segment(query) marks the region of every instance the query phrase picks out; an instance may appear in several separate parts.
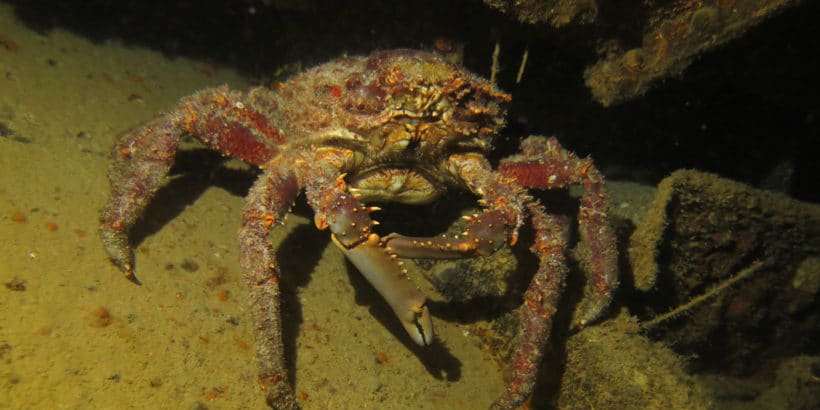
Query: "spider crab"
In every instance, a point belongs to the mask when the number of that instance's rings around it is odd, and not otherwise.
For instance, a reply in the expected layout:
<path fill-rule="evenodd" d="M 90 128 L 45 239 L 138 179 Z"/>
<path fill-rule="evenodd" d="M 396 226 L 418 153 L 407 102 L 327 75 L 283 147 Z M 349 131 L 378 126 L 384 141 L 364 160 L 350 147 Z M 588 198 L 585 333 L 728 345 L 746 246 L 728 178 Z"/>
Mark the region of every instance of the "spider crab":
<path fill-rule="evenodd" d="M 503 245 L 516 245 L 519 227 L 528 222 L 535 233 L 531 249 L 540 262 L 520 307 L 520 335 L 504 393 L 492 406 L 513 409 L 530 397 L 567 269 L 565 254 L 568 240 L 565 218 L 550 215 L 539 201 L 528 194 L 527 188 L 552 189 L 580 183 L 586 190 L 580 201 L 579 226 L 589 280 L 576 324 L 580 327 L 599 317 L 608 305 L 617 282 L 614 237 L 607 220 L 603 179 L 589 158 L 581 159 L 561 147 L 555 139 L 535 136 L 522 140 L 520 153 L 503 160 L 495 170 L 485 157 L 505 122 L 506 106 L 511 97 L 487 81 L 433 53 L 409 50 L 392 50 L 361 57 L 344 57 L 314 68 L 272 88 L 253 88 L 245 94 L 222 87 L 205 90 L 183 99 L 176 108 L 124 136 L 114 149 L 114 163 L 110 172 L 112 193 L 101 215 L 101 238 L 112 261 L 136 284 L 134 256 L 127 234 L 156 191 L 165 183 L 181 137 L 190 134 L 218 152 L 259 166 L 262 172 L 247 195 L 239 236 L 241 260 L 250 293 L 261 384 L 272 407 L 286 409 L 298 407 L 284 361 L 280 317 L 280 273 L 268 233 L 283 221 L 298 194 L 304 189 L 319 229 L 330 229 L 332 240 L 386 300 L 414 342 L 422 346 L 434 343 L 433 327 L 425 296 L 407 278 L 396 258 L 460 258 L 487 255 Z M 372 229 L 378 223 L 370 218 L 373 202 L 429 203 L 451 188 L 466 189 L 478 196 L 484 211 L 472 217 L 464 234 L 433 237 L 409 237 L 393 233 L 381 237 Z"/>

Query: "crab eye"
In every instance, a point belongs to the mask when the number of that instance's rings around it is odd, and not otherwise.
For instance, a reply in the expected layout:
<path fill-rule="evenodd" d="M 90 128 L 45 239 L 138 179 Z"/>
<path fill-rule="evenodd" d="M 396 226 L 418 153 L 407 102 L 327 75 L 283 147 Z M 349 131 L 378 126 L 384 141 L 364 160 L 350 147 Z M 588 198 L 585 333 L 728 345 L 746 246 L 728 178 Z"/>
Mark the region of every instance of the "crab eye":
<path fill-rule="evenodd" d="M 347 86 L 348 92 L 352 103 L 352 107 L 361 111 L 371 111 L 375 112 L 381 110 L 384 104 L 384 100 L 386 95 L 384 91 L 375 85 L 369 84 L 362 84 L 358 82 L 349 82 Z"/>

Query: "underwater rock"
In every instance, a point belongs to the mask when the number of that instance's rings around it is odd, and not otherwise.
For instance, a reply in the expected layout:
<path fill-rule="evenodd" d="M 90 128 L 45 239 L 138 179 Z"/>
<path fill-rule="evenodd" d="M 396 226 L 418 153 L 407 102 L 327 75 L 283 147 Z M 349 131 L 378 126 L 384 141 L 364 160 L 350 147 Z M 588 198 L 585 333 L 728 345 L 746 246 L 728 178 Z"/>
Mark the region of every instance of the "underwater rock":
<path fill-rule="evenodd" d="M 747 30 L 783 10 L 799 3 L 799 0 L 704 1 L 679 0 L 667 7 L 652 10 L 649 25 L 645 30 L 641 46 L 624 51 L 610 53 L 585 71 L 584 78 L 595 99 L 605 106 L 621 103 L 643 95 L 655 81 L 661 78 L 679 74 L 694 61 L 695 56 L 724 44 L 744 34 Z"/>
<path fill-rule="evenodd" d="M 703 375 L 698 378 L 713 396 L 719 408 L 729 410 L 757 410 L 780 409 L 806 410 L 820 408 L 820 356 L 797 356 L 783 360 L 777 368 L 774 382 L 770 384 L 764 384 L 754 380 L 740 379 L 716 375 Z"/>
<path fill-rule="evenodd" d="M 663 343 L 653 342 L 638 333 L 638 326 L 634 318 L 623 313 L 616 318 L 589 328 L 569 338 L 566 345 L 566 368 L 563 376 L 557 405 L 558 409 L 704 409 L 713 408 L 712 403 L 703 386 L 684 370 L 685 362 Z"/>
<path fill-rule="evenodd" d="M 661 182 L 651 209 L 631 238 L 629 252 L 635 288 L 645 292 L 647 302 L 643 314 L 651 319 L 641 324 L 644 330 L 676 346 L 676 351 L 699 356 L 698 363 L 705 368 L 733 375 L 749 374 L 766 362 L 776 362 L 786 357 L 803 352 L 820 333 L 820 317 L 817 313 L 820 264 L 816 262 L 820 251 L 820 206 L 795 200 L 781 194 L 760 190 L 707 173 L 685 170 L 676 172 Z"/>
<path fill-rule="evenodd" d="M 642 323 L 629 325 L 622 316 L 593 325 L 567 337 L 567 319 L 557 319 L 556 336 L 542 370 L 541 394 L 534 397 L 533 406 L 559 399 L 559 408 L 604 408 L 620 399 L 636 408 L 711 408 L 712 391 L 705 393 L 693 379 L 707 372 L 728 376 L 767 375 L 772 383 L 777 369 L 787 357 L 809 352 L 811 342 L 820 336 L 820 308 L 820 206 L 798 201 L 779 193 L 761 190 L 707 173 L 678 170 L 654 188 L 614 182 L 608 185 L 614 226 L 623 248 L 623 284 L 615 301 L 643 319 Z M 430 272 L 428 277 L 449 302 L 448 314 L 473 323 L 470 332 L 479 336 L 484 347 L 501 363 L 508 363 L 519 325 L 514 308 L 527 279 L 528 266 L 533 263 L 525 253 L 503 251 L 483 258 L 441 262 L 416 261 Z M 569 315 L 567 308 L 578 302 L 582 269 L 574 262 L 559 317 Z M 564 198 L 549 198 L 557 213 L 573 207 L 574 191 Z M 692 377 L 683 373 L 683 357 L 690 357 L 686 369 L 695 372 Z M 447 230 L 454 233 L 464 229 L 462 220 Z M 568 252 L 569 259 L 577 262 L 578 247 Z M 661 393 L 645 395 L 644 390 Z"/>
<path fill-rule="evenodd" d="M 454 260 L 436 263 L 428 273 L 428 278 L 436 289 L 451 301 L 467 301 L 479 298 L 498 298 L 504 295 L 509 291 L 510 285 L 509 279 L 517 267 L 517 259 L 509 247 L 502 247 L 489 257 L 484 257 Z"/>
<path fill-rule="evenodd" d="M 521 22 L 533 24 L 540 23 L 547 23 L 556 28 L 573 22 L 582 23 L 589 23 L 595 20 L 598 12 L 597 0 L 518 0 L 514 1 L 508 0 L 484 0 L 485 4 L 502 12 L 513 15 Z"/>

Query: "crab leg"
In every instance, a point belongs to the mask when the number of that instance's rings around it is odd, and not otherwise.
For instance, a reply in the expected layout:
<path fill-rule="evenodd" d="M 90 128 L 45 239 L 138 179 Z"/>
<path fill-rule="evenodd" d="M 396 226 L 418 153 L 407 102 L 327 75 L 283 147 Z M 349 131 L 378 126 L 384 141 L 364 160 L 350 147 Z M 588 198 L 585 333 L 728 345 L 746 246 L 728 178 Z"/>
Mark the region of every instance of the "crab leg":
<path fill-rule="evenodd" d="M 426 303 L 426 296 L 407 278 L 406 273 L 394 256 L 384 246 L 379 236 L 369 228 L 377 223 L 369 217 L 369 212 L 372 208 L 364 207 L 348 190 L 342 176 L 338 178 L 327 188 L 312 189 L 309 185 L 307 192 L 309 201 L 316 211 L 316 225 L 321 229 L 330 228 L 333 241 L 371 284 L 388 303 L 414 342 L 423 346 L 430 345 L 434 337 L 432 322 Z"/>
<path fill-rule="evenodd" d="M 161 186 L 166 182 L 168 173 L 173 163 L 179 139 L 182 133 L 173 116 L 163 116 L 134 131 L 121 140 L 114 152 L 115 161 L 109 172 L 109 178 L 111 182 L 111 195 L 101 213 L 100 237 L 110 258 L 131 282 L 140 284 L 134 273 L 134 254 L 127 233 L 141 215 L 150 200 Z"/>
<path fill-rule="evenodd" d="M 603 189 L 603 177 L 593 165 L 590 158 L 581 159 L 561 146 L 555 138 L 533 136 L 521 141 L 521 153 L 502 160 L 497 169 L 500 173 L 515 180 L 519 184 L 530 188 L 549 189 L 562 188 L 572 184 L 581 184 L 586 190 L 580 201 L 579 224 L 581 250 L 585 256 L 583 262 L 585 270 L 589 276 L 585 295 L 576 311 L 577 315 L 573 320 L 577 328 L 581 328 L 600 317 L 611 302 L 613 290 L 617 287 L 617 252 L 613 230 L 607 222 L 607 201 Z"/>
<path fill-rule="evenodd" d="M 202 91 L 182 100 L 175 109 L 125 135 L 114 149 L 114 164 L 110 170 L 111 196 L 101 214 L 100 235 L 110 258 L 125 274 L 128 279 L 139 284 L 134 272 L 134 254 L 127 234 L 156 192 L 167 180 L 181 137 L 186 134 L 196 137 L 211 148 L 260 166 L 278 154 L 275 145 L 284 141 L 277 128 L 267 120 L 276 108 L 269 91 L 262 88 L 251 89 L 246 95 L 220 87 Z M 267 391 L 268 400 L 275 408 L 288 409 L 297 408 L 284 364 L 279 309 L 279 273 L 267 235 L 275 222 L 282 221 L 300 187 L 293 173 L 286 171 L 281 156 L 264 166 L 270 172 L 256 182 L 249 194 L 240 232 L 241 262 L 247 273 L 254 324 L 257 330 L 256 347 L 260 368 L 260 382 Z"/>
<path fill-rule="evenodd" d="M 167 181 L 169 171 L 174 161 L 180 138 L 184 135 L 191 135 L 226 155 L 230 155 L 260 166 L 277 153 L 274 144 L 284 142 L 276 127 L 265 119 L 275 108 L 268 90 L 261 88 L 252 89 L 246 95 L 220 87 L 205 90 L 181 100 L 175 109 L 126 134 L 115 147 L 113 154 L 114 161 L 109 173 L 111 184 L 111 195 L 100 216 L 100 235 L 109 257 L 132 282 L 139 284 L 134 272 L 134 254 L 127 234 L 154 195 Z"/>
<path fill-rule="evenodd" d="M 546 214 L 540 204 L 531 198 L 520 185 L 508 175 L 493 172 L 485 159 L 467 154 L 452 157 L 453 170 L 467 185 L 475 193 L 482 197 L 481 201 L 487 208 L 483 215 L 473 218 L 465 236 L 458 244 L 449 246 L 459 249 L 464 256 L 482 255 L 489 251 L 506 237 L 510 244 L 515 244 L 517 228 L 521 225 L 524 215 L 529 214 L 535 237 L 531 250 L 539 259 L 539 266 L 524 295 L 524 302 L 518 311 L 520 323 L 519 335 L 513 356 L 511 374 L 507 380 L 505 393 L 493 404 L 493 408 L 508 409 L 521 405 L 532 393 L 535 381 L 552 328 L 552 318 L 562 291 L 568 269 L 564 254 L 567 244 L 567 220 Z M 430 241 L 431 245 L 418 245 L 420 239 L 397 237 L 392 241 L 387 236 L 388 246 L 400 248 L 403 255 L 434 254 L 433 248 L 439 248 L 438 256 L 454 254 L 448 249 L 448 240 Z"/>
<path fill-rule="evenodd" d="M 388 250 L 401 258 L 458 259 L 468 257 L 489 255 L 505 243 L 505 239 L 508 234 L 506 222 L 501 211 L 495 210 L 466 218 L 470 221 L 470 225 L 465 232 L 460 235 L 428 237 L 410 237 L 394 233 L 389 234 L 382 239 Z"/>
<path fill-rule="evenodd" d="M 493 408 L 508 409 L 519 407 L 532 393 L 539 367 L 551 333 L 552 321 L 568 270 L 564 254 L 567 244 L 567 220 L 547 214 L 541 205 L 533 201 L 527 205 L 535 235 L 534 242 L 530 249 L 537 257 L 539 261 L 538 269 L 524 294 L 524 302 L 518 311 L 520 324 L 517 345 L 513 355 L 511 374 L 507 380 L 506 392 L 493 404 Z"/>
<path fill-rule="evenodd" d="M 300 191 L 300 187 L 294 174 L 274 161 L 264 167 L 266 171 L 255 183 L 248 194 L 239 233 L 240 249 L 240 263 L 245 271 L 245 277 L 250 289 L 250 308 L 256 333 L 256 351 L 260 369 L 259 378 L 260 384 L 266 392 L 268 404 L 277 409 L 294 409 L 298 408 L 285 364 L 281 322 L 279 281 L 280 273 L 268 235 L 273 227 L 282 223 L 291 205 Z"/>
<path fill-rule="evenodd" d="M 466 218 L 470 223 L 466 231 L 460 235 L 429 237 L 409 237 L 394 233 L 385 236 L 382 241 L 391 252 L 402 258 L 421 258 L 452 259 L 488 255 L 507 243 L 513 246 L 517 241 L 517 231 L 521 224 L 525 215 L 524 206 L 531 198 L 522 187 L 494 172 L 486 158 L 478 154 L 468 153 L 452 155 L 450 159 L 450 171 L 464 182 L 471 191 L 482 197 L 478 202 L 486 207 L 483 213 Z"/>

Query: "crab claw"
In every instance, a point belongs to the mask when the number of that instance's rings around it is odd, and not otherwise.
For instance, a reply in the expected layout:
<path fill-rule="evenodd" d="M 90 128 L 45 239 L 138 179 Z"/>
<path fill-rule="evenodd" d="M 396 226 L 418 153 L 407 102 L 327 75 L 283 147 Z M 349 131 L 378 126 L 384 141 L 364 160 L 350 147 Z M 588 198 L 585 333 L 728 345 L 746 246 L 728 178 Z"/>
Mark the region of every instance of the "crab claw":
<path fill-rule="evenodd" d="M 366 240 L 356 244 L 349 248 L 339 241 L 335 234 L 332 235 L 333 241 L 343 252 L 348 259 L 363 275 L 388 303 L 413 341 L 418 345 L 425 346 L 432 344 L 434 337 L 432 321 L 426 303 L 426 297 L 406 276 L 405 272 L 382 245 L 379 236 L 373 233 L 367 236 Z"/>

